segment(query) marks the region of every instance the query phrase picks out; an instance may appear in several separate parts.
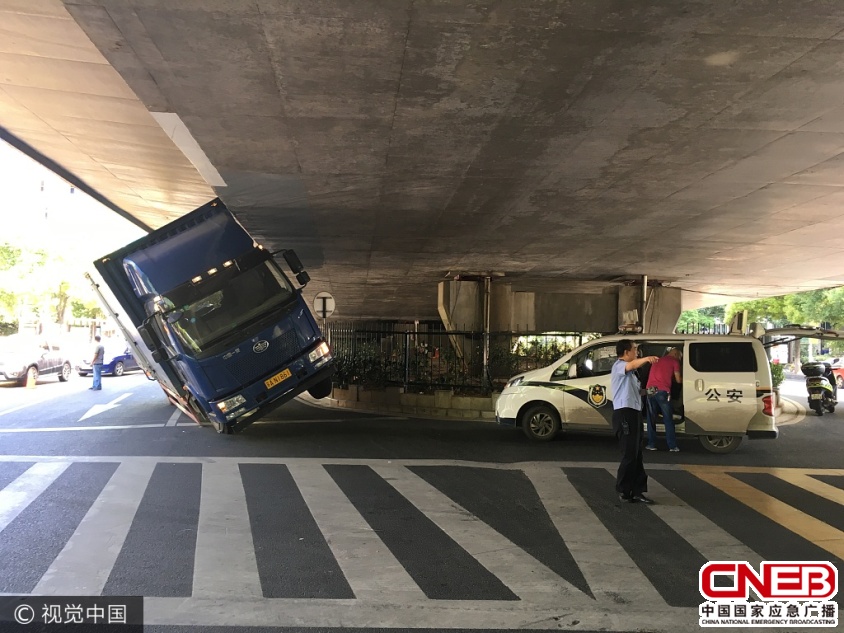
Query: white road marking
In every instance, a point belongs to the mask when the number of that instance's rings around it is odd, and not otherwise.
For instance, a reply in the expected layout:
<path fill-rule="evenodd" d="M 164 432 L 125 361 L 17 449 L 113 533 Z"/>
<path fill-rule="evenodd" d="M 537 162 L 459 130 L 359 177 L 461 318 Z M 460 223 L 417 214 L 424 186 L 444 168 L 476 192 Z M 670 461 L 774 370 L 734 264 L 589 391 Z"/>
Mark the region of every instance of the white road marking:
<path fill-rule="evenodd" d="M 155 424 L 135 424 L 125 425 L 91 426 L 55 427 L 12 428 L 6 429 L 0 428 L 0 434 L 9 433 L 29 433 L 52 432 L 84 431 L 120 430 L 127 429 L 150 428 L 163 428 L 164 424 L 159 423 Z"/>
<path fill-rule="evenodd" d="M 353 505 L 321 464 L 293 464 L 289 470 L 302 496 L 349 584 L 355 596 L 360 599 L 392 603 L 411 602 L 426 598 L 424 593 Z"/>
<path fill-rule="evenodd" d="M 118 402 L 132 395 L 131 393 L 124 393 L 108 403 L 104 404 L 94 404 L 78 421 L 80 422 L 86 419 L 120 406 Z"/>
<path fill-rule="evenodd" d="M 237 461 L 206 461 L 202 467 L 202 478 L 193 581 L 193 595 L 200 598 L 215 598 L 230 601 L 259 598 L 263 596 L 258 570 L 245 493 Z"/>
<path fill-rule="evenodd" d="M 0 491 L 0 532 L 6 528 L 15 518 L 39 496 L 70 466 L 70 461 L 56 461 L 51 463 L 37 463 L 33 465 L 8 485 Z"/>
<path fill-rule="evenodd" d="M 177 421 L 182 414 L 181 409 L 180 411 L 177 407 L 168 420 L 165 426 L 170 427 L 177 425 Z"/>
<path fill-rule="evenodd" d="M 145 625 L 216 627 L 270 627 L 327 629 L 332 628 L 370 628 L 452 630 L 461 629 L 556 630 L 647 631 L 657 633 L 700 632 L 698 608 L 668 608 L 662 611 L 649 604 L 623 605 L 603 603 L 580 607 L 572 605 L 561 599 L 558 606 L 538 607 L 534 604 L 511 601 L 492 601 L 426 600 L 411 604 L 370 603 L 356 600 L 290 599 L 224 600 L 185 598 L 144 598 Z"/>
<path fill-rule="evenodd" d="M 725 561 L 729 560 L 746 561 L 757 567 L 763 558 L 750 548 L 683 501 L 651 477 L 648 481 L 649 493 L 659 502 L 649 507 L 658 516 L 673 530 L 682 537 L 709 561 Z"/>
<path fill-rule="evenodd" d="M 123 462 L 117 469 L 62 550 L 33 590 L 34 595 L 100 595 L 121 550 L 156 464 Z"/>
<path fill-rule="evenodd" d="M 619 597 L 631 604 L 641 603 L 666 606 L 663 599 L 633 560 L 594 513 L 561 468 L 550 465 L 546 467 L 532 467 L 525 470 L 548 514 L 564 541 L 592 591 L 598 601 L 613 600 Z"/>
<path fill-rule="evenodd" d="M 370 466 L 374 471 L 394 488 L 464 550 L 500 580 L 523 601 L 544 605 L 564 603 L 571 608 L 580 608 L 593 600 L 553 571 L 423 479 L 403 466 Z"/>

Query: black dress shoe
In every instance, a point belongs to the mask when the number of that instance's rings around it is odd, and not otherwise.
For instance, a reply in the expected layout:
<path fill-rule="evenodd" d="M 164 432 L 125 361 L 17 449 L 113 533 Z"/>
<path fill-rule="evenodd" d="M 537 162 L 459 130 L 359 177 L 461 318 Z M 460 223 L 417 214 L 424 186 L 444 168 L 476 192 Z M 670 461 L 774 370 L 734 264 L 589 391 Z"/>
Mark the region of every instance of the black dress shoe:
<path fill-rule="evenodd" d="M 650 498 L 641 493 L 632 496 L 633 501 L 641 502 L 647 504 L 654 504 L 655 502 Z"/>

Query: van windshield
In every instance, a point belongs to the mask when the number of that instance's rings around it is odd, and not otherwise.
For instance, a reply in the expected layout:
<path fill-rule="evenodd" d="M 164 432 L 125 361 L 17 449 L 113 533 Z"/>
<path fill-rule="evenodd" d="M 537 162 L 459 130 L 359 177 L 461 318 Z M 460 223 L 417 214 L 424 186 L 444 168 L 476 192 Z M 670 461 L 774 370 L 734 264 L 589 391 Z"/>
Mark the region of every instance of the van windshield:
<path fill-rule="evenodd" d="M 272 261 L 263 261 L 250 268 L 241 271 L 236 266 L 220 271 L 198 285 L 184 284 L 164 296 L 164 304 L 170 307 L 165 313 L 168 322 L 189 352 L 202 353 L 244 324 L 271 311 L 290 300 L 293 295 L 293 288 Z"/>

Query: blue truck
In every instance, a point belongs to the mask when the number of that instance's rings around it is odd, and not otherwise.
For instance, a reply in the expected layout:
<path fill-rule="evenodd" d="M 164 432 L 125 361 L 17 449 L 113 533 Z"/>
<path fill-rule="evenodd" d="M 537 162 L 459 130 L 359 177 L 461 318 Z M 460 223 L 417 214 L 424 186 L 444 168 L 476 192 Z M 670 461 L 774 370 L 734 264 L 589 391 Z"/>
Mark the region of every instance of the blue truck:
<path fill-rule="evenodd" d="M 330 349 L 301 293 L 310 278 L 293 250 L 271 252 L 256 242 L 218 198 L 124 247 L 92 262 L 106 289 L 92 275 L 88 276 L 105 308 L 121 328 L 138 361 L 150 379 L 158 381 L 170 402 L 199 424 L 212 426 L 220 433 L 235 433 L 306 390 L 317 399 L 330 395 L 333 360 Z M 274 258 L 281 254 L 299 285 L 293 285 Z M 114 300 L 124 312 L 115 311 Z"/>

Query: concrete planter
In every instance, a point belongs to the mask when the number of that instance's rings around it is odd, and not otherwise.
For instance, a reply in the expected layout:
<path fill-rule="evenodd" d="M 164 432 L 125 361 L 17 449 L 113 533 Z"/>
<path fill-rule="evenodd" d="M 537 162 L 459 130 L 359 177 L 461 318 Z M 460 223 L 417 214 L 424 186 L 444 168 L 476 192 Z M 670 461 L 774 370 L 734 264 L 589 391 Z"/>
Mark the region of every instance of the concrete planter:
<path fill-rule="evenodd" d="M 382 391 L 369 391 L 358 385 L 349 385 L 348 389 L 334 388 L 332 395 L 337 407 L 377 410 L 393 413 L 414 414 L 456 419 L 477 419 L 494 420 L 494 409 L 498 394 L 486 397 L 454 396 L 453 390 L 438 390 L 431 394 L 407 393 L 400 387 L 389 387 Z"/>

